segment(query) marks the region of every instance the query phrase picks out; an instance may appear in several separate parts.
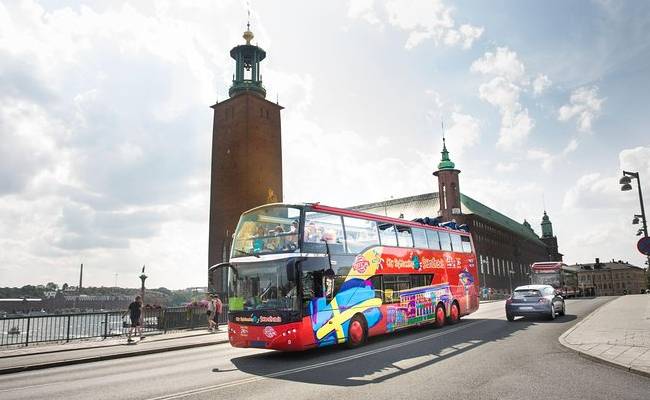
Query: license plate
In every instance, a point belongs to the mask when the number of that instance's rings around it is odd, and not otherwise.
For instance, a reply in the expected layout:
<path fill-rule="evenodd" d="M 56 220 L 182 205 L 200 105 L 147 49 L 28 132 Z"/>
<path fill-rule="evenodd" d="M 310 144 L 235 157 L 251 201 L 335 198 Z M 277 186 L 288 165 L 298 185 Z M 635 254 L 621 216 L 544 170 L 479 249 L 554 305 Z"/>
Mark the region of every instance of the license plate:
<path fill-rule="evenodd" d="M 522 310 L 533 310 L 533 307 L 527 306 L 520 306 L 519 309 Z"/>
<path fill-rule="evenodd" d="M 250 347 L 263 348 L 267 347 L 266 346 L 266 342 L 260 341 L 251 341 L 250 343 Z"/>

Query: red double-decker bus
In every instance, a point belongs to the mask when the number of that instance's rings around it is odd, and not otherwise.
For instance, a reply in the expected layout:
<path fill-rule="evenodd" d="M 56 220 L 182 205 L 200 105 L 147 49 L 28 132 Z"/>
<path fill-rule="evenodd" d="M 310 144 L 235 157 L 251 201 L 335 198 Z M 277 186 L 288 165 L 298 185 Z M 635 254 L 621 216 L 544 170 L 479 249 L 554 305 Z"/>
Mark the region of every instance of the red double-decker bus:
<path fill-rule="evenodd" d="M 439 327 L 455 323 L 463 316 L 477 310 L 479 306 L 476 258 L 471 237 L 466 231 L 441 227 L 316 204 L 270 204 L 247 211 L 241 216 L 233 241 L 230 262 L 212 266 L 210 273 L 217 273 L 222 268 L 228 269 L 228 327 L 230 343 L 236 347 L 252 347 L 292 351 L 341 343 L 354 347 L 363 344 L 368 337 L 422 324 L 434 324 Z"/>

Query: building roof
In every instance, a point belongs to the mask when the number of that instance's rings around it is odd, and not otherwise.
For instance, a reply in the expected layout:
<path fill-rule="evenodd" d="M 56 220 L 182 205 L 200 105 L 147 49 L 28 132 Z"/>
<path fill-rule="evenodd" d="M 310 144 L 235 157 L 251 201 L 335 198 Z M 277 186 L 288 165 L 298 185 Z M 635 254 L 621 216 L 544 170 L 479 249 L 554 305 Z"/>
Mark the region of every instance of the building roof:
<path fill-rule="evenodd" d="M 426 217 L 433 217 L 438 215 L 439 205 L 439 197 L 438 192 L 434 192 L 419 195 L 354 206 L 350 209 L 398 218 L 399 217 L 409 220 Z M 461 193 L 461 202 L 464 214 L 473 214 L 478 216 L 514 233 L 532 240 L 540 240 L 538 236 L 530 229 L 524 225 L 485 205 Z"/>
<path fill-rule="evenodd" d="M 640 267 L 618 260 L 619 261 L 603 262 L 599 263 L 599 267 L 597 268 L 595 263 L 576 264 L 571 266 L 577 268 L 581 270 L 593 270 L 597 271 L 602 270 L 620 270 L 633 269 L 637 270 L 644 271 L 644 269 Z"/>

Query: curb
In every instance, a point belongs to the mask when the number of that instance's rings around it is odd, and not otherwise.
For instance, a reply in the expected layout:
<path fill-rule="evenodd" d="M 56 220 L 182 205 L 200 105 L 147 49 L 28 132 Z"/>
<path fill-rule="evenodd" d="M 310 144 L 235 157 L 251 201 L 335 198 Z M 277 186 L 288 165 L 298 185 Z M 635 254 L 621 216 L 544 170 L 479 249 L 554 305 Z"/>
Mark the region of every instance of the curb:
<path fill-rule="evenodd" d="M 614 367 L 631 373 L 650 378 L 650 373 L 633 368 L 633 367 L 618 363 L 614 361 L 589 354 L 570 345 L 566 339 L 569 335 L 598 312 L 606 305 L 615 300 L 611 300 L 606 302 L 586 316 L 579 322 L 562 334 L 558 339 L 561 345 L 580 356 L 589 360 Z"/>
<path fill-rule="evenodd" d="M 73 365 L 94 362 L 133 357 L 137 356 L 161 353 L 170 351 L 190 349 L 228 343 L 228 339 L 222 339 L 214 342 L 198 343 L 151 349 L 124 353 L 120 353 L 65 360 L 56 361 L 37 364 L 31 364 L 0 369 L 0 375 L 51 368 L 55 367 Z"/>

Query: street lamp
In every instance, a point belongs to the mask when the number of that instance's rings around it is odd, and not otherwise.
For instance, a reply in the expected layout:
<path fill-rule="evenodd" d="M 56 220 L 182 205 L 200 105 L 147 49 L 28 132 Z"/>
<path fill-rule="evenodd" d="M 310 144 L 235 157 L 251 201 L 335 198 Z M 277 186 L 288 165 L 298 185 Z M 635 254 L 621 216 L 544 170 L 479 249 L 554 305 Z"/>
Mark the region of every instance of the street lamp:
<path fill-rule="evenodd" d="M 647 221 L 645 212 L 641 186 L 640 181 L 639 173 L 637 172 L 623 171 L 623 177 L 620 178 L 619 182 L 622 186 L 621 187 L 621 191 L 628 191 L 632 190 L 631 182 L 633 177 L 637 182 L 640 204 L 641 214 L 635 214 L 632 223 L 637 225 L 640 218 L 642 224 L 642 229 L 638 229 L 637 236 L 644 235 L 644 237 L 648 237 Z M 647 258 L 648 267 L 646 272 L 650 277 L 650 255 L 648 255 Z"/>
<path fill-rule="evenodd" d="M 143 305 L 145 301 L 145 299 L 144 301 L 145 287 L 145 280 L 147 279 L 147 275 L 145 275 L 145 266 L 143 265 L 141 274 L 139 277 L 141 281 L 141 297 Z"/>

